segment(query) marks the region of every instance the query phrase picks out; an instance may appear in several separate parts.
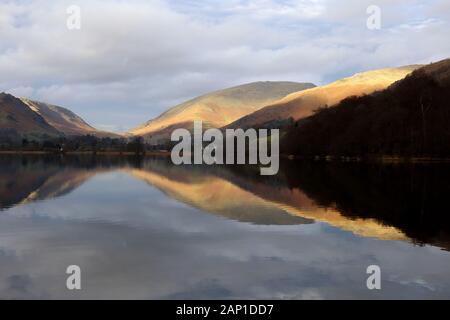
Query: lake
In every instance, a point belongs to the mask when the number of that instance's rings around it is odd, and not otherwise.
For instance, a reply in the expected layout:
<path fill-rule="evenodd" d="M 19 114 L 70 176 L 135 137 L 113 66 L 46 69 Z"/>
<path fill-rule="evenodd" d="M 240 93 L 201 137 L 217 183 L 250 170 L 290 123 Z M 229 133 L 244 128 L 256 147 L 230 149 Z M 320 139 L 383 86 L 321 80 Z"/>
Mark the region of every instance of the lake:
<path fill-rule="evenodd" d="M 0 298 L 7 299 L 334 299 L 386 299 L 450 299 L 450 166 L 442 164 L 395 164 L 387 165 L 282 161 L 279 175 L 260 177 L 258 167 L 246 166 L 173 166 L 168 158 L 145 158 L 96 156 L 0 155 Z M 374 264 L 381 268 L 382 290 L 368 290 L 366 268 Z M 66 269 L 70 264 L 81 267 L 81 290 L 68 290 Z"/>

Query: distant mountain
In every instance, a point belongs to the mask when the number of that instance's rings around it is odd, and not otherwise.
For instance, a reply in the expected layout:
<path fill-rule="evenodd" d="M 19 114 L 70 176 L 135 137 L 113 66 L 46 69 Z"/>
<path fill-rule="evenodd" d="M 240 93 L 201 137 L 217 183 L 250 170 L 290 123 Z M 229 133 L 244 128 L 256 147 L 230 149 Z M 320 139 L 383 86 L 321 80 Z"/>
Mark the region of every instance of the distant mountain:
<path fill-rule="evenodd" d="M 361 97 L 350 97 L 333 107 L 325 109 L 308 118 L 301 120 L 289 129 L 282 142 L 282 153 L 307 156 L 323 156 L 327 155 L 350 156 L 380 155 L 421 156 L 450 157 L 450 58 L 440 62 L 428 65 L 415 71 L 404 79 L 392 85 L 385 90 Z"/>
<path fill-rule="evenodd" d="M 80 117 L 68 109 L 50 104 L 31 100 L 24 98 L 19 98 L 34 111 L 40 115 L 52 126 L 60 132 L 67 136 L 92 135 L 100 137 L 113 136 L 119 136 L 115 134 L 98 130 L 88 124 Z"/>
<path fill-rule="evenodd" d="M 60 132 L 46 121 L 43 116 L 33 110 L 21 100 L 7 93 L 0 93 L 0 139 L 18 139 L 25 135 L 39 139 L 45 137 L 54 137 L 60 135 Z"/>
<path fill-rule="evenodd" d="M 97 130 L 88 124 L 80 117 L 71 111 L 67 109 L 49 104 L 30 100 L 25 98 L 18 98 L 10 94 L 4 93 L 0 93 L 0 139 L 18 140 L 24 137 L 40 140 L 48 137 L 67 136 L 93 135 L 99 137 L 119 137 L 119 134 L 110 133 Z"/>
<path fill-rule="evenodd" d="M 30 100 L 25 98 L 21 98 L 22 102 L 26 104 L 34 111 L 40 115 L 51 125 L 59 131 L 65 134 L 70 135 L 78 135 L 83 134 L 87 132 L 97 131 L 89 125 L 81 118 L 69 110 L 64 108 L 40 102 Z"/>
<path fill-rule="evenodd" d="M 327 85 L 293 93 L 272 104 L 241 118 L 234 122 L 226 126 L 226 128 L 238 128 L 281 127 L 293 121 L 312 115 L 315 110 L 322 107 L 331 106 L 350 96 L 359 96 L 387 88 L 392 83 L 401 79 L 420 66 L 415 65 L 396 68 L 390 68 L 370 71 L 356 74 L 350 77 L 342 79 Z"/>
<path fill-rule="evenodd" d="M 281 98 L 291 93 L 314 87 L 312 83 L 278 82 L 256 82 L 210 93 L 196 98 L 176 106 L 170 109 L 156 118 L 130 131 L 131 135 L 143 136 L 148 140 L 155 142 L 159 139 L 167 139 L 172 131 L 177 128 L 184 127 L 190 129 L 194 120 L 202 120 L 205 127 L 213 127 L 220 128 Z"/>

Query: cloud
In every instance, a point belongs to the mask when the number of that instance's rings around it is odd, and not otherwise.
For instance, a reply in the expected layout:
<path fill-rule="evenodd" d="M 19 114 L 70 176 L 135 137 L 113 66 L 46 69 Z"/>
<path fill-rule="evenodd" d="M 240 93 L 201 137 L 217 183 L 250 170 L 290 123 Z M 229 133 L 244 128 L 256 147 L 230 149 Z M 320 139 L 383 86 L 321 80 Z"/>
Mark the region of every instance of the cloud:
<path fill-rule="evenodd" d="M 447 40 L 450 15 L 445 9 L 445 1 L 377 1 L 382 10 L 382 30 L 371 31 L 366 28 L 366 8 L 373 2 L 351 0 L 344 3 L 334 0 L 235 0 L 223 2 L 194 0 L 186 1 L 142 1 L 97 0 L 61 1 L 40 0 L 36 1 L 8 1 L 0 3 L 0 89 L 69 107 L 94 125 L 111 126 L 117 130 L 129 128 L 157 115 L 174 104 L 209 91 L 256 80 L 287 80 L 322 83 L 366 69 L 439 60 L 450 55 L 450 44 Z M 81 7 L 81 30 L 71 31 L 66 28 L 67 7 L 73 3 Z"/>

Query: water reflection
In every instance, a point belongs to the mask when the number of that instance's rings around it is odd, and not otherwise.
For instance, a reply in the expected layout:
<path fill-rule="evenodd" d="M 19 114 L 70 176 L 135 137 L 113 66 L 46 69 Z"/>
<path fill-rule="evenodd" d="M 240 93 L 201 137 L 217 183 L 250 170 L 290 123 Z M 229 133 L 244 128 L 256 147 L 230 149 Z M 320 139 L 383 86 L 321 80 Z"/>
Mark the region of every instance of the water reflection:
<path fill-rule="evenodd" d="M 0 297 L 13 298 L 246 298 L 283 298 L 450 297 L 449 256 L 437 248 L 416 246 L 428 244 L 448 250 L 449 221 L 445 209 L 449 187 L 447 183 L 450 169 L 445 166 L 412 166 L 303 163 L 285 162 L 277 177 L 261 177 L 255 167 L 226 167 L 172 166 L 166 158 L 44 156 L 0 156 L 0 261 Z M 81 292 L 66 292 L 63 271 L 65 264 L 77 263 L 87 270 L 89 287 Z M 388 281 L 382 293 L 369 292 L 365 287 L 365 266 L 375 262 L 389 272 Z"/>
<path fill-rule="evenodd" d="M 264 225 L 308 224 L 314 221 L 321 221 L 359 235 L 389 240 L 411 240 L 419 244 L 429 243 L 447 248 L 450 222 L 445 210 L 450 187 L 447 182 L 450 177 L 450 168 L 445 165 L 383 165 L 315 163 L 305 162 L 300 163 L 287 161 L 282 164 L 280 173 L 275 177 L 259 176 L 257 168 L 238 166 L 234 167 L 172 166 L 166 158 L 107 157 L 75 156 L 56 157 L 52 156 L 2 156 L 0 160 L 0 209 L 39 200 L 49 199 L 70 193 L 87 180 L 98 174 L 115 171 L 120 171 L 161 190 L 169 197 L 204 211 L 238 221 Z"/>
<path fill-rule="evenodd" d="M 275 225 L 279 224 L 283 225 L 311 223 L 311 220 L 290 215 L 262 198 L 240 188 L 222 178 L 217 177 L 204 168 L 173 166 L 163 159 L 146 159 L 110 157 L 26 157 L 18 161 L 6 158 L 0 159 L 1 167 L 0 171 L 1 183 L 0 187 L 1 209 L 38 200 L 43 200 L 65 195 L 78 187 L 94 175 L 114 171 L 124 172 L 137 179 L 142 180 L 161 190 L 169 196 L 175 199 L 205 211 L 239 221 L 260 224 Z"/>

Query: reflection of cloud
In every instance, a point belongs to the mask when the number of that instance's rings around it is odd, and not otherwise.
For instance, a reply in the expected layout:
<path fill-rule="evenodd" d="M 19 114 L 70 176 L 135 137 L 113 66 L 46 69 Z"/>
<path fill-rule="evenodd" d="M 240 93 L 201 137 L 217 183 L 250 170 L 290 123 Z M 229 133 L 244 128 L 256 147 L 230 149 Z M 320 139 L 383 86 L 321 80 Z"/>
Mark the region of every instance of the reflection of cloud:
<path fill-rule="evenodd" d="M 23 296 L 29 293 L 28 292 L 28 291 L 31 284 L 31 278 L 27 275 L 12 275 L 7 278 L 8 283 L 9 281 L 9 285 L 8 289 L 18 293 Z"/>
<path fill-rule="evenodd" d="M 232 297 L 232 293 L 225 287 L 219 284 L 217 280 L 210 279 L 206 279 L 199 282 L 192 286 L 187 288 L 180 292 L 173 293 L 164 298 L 167 299 L 178 299 L 182 300 L 189 299 L 197 300 L 214 299 L 228 299 Z"/>
<path fill-rule="evenodd" d="M 143 172 L 133 171 L 135 179 L 128 174 L 130 170 L 100 169 L 108 173 L 93 176 L 96 171 L 82 170 L 78 180 L 75 170 L 59 171 L 49 165 L 45 167 L 53 178 L 46 176 L 36 196 L 26 204 L 4 210 L 0 216 L 0 298 L 7 298 L 215 298 L 219 299 L 236 298 L 317 299 L 340 298 L 435 298 L 450 297 L 450 254 L 430 246 L 420 247 L 401 241 L 381 241 L 360 237 L 347 231 L 352 224 L 334 212 L 322 210 L 298 188 L 285 188 L 281 181 L 267 184 L 265 180 L 258 184 L 249 177 L 236 175 L 226 170 L 183 168 L 165 165 L 164 161 L 151 160 L 142 164 Z M 213 209 L 226 214 L 227 205 L 238 206 L 243 213 L 246 208 L 245 199 L 264 208 L 282 208 L 294 214 L 306 215 L 339 227 L 335 228 L 323 223 L 296 225 L 258 225 L 238 222 L 203 213 Z M 65 287 L 65 270 L 68 264 L 80 264 L 84 278 L 83 292 L 68 292 Z M 371 264 L 381 265 L 384 290 L 378 293 L 368 291 L 365 286 L 367 267 Z M 371 231 L 376 222 L 368 219 L 369 225 L 355 218 L 354 222 L 362 234 L 365 227 Z M 204 199 L 211 200 L 210 206 L 201 204 Z M 30 176 L 40 170 L 25 171 Z M 15 172 L 4 165 L 4 172 Z M 202 199 L 201 194 L 212 194 Z M 224 201 L 231 198 L 235 203 Z M 232 191 L 227 198 L 226 191 Z"/>
<path fill-rule="evenodd" d="M 435 291 L 437 290 L 434 285 L 429 284 L 426 280 L 419 278 L 403 279 L 403 280 L 398 276 L 393 276 L 389 277 L 389 281 L 391 281 L 399 283 L 405 286 L 418 287 L 422 287 L 426 289 L 431 291 Z"/>
<path fill-rule="evenodd" d="M 297 188 L 293 189 L 279 186 L 275 188 L 270 185 L 253 183 L 249 181 L 243 180 L 232 174 L 222 170 L 222 175 L 216 175 L 211 172 L 199 171 L 195 173 L 187 167 L 168 166 L 156 161 L 150 161 L 144 170 L 135 168 L 125 168 L 120 170 L 159 189 L 170 197 L 188 205 L 210 213 L 217 214 L 233 220 L 265 225 L 284 225 L 310 223 L 314 221 L 321 221 L 344 230 L 350 231 L 358 235 L 388 240 L 409 240 L 398 228 L 381 224 L 374 219 L 349 218 L 334 209 L 320 207 L 301 190 Z M 96 180 L 103 180 L 114 181 L 117 177 L 113 175 L 100 175 L 99 173 L 115 169 L 85 169 L 67 168 L 61 171 L 55 167 L 39 173 L 37 183 L 27 183 L 28 191 L 24 192 L 25 188 L 22 184 L 14 188 L 14 194 L 25 193 L 17 203 L 26 203 L 61 196 L 74 190 L 87 180 L 96 175 Z M 105 203 L 101 211 L 97 212 L 98 219 L 102 219 L 108 210 L 114 211 L 116 204 Z M 16 176 L 29 178 L 29 173 L 20 171 L 12 175 L 2 174 L 5 180 L 17 180 Z M 84 213 L 79 213 L 76 217 L 80 219 L 85 219 Z M 60 211 L 57 216 L 65 215 L 65 211 Z M 8 195 L 4 190 L 3 196 L 8 199 Z M 118 204 L 123 206 L 126 211 L 126 204 Z M 232 182 L 238 178 L 238 183 Z M 54 206 L 59 209 L 59 203 Z M 116 192 L 112 188 L 109 192 Z M 162 202 L 162 206 L 169 205 Z"/>
<path fill-rule="evenodd" d="M 323 296 L 316 290 L 304 290 L 306 291 L 302 293 L 300 297 L 300 299 L 305 300 L 322 300 L 323 298 Z"/>
<path fill-rule="evenodd" d="M 225 220 L 175 202 L 167 198 L 159 191 L 122 173 L 110 173 L 90 180 L 65 197 L 9 209 L 0 214 L 0 266 L 0 298 L 21 298 L 20 290 L 11 290 L 11 276 L 20 275 L 25 278 L 15 278 L 15 287 L 27 289 L 35 297 L 64 298 L 127 298 L 146 299 L 150 298 L 185 297 L 190 293 L 195 297 L 226 298 L 369 298 L 389 298 L 402 297 L 415 298 L 450 297 L 450 255 L 446 252 L 395 241 L 380 241 L 358 237 L 346 232 L 319 224 L 283 226 L 259 226 Z M 386 279 L 392 274 L 401 275 L 401 279 L 421 279 L 437 290 L 431 291 L 423 287 L 423 283 L 403 284 L 397 281 L 386 281 L 380 293 L 370 292 L 365 286 L 367 265 L 379 264 Z M 65 287 L 65 268 L 71 264 L 81 265 L 83 277 L 83 291 L 70 293 Z M 32 279 L 31 287 L 25 275 Z"/>

